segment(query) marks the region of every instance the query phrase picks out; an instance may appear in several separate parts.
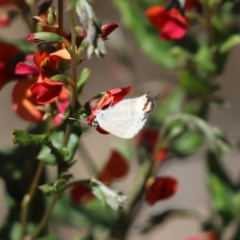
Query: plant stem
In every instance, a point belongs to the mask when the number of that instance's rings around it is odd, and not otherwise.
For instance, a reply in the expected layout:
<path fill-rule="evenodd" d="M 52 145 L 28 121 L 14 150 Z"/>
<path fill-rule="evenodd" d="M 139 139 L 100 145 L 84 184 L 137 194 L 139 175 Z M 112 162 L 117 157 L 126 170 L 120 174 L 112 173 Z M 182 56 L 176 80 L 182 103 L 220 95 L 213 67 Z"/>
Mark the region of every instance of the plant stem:
<path fill-rule="evenodd" d="M 72 79 L 74 83 L 72 87 L 72 95 L 70 104 L 71 108 L 70 112 L 70 116 L 73 116 L 77 97 L 77 88 L 76 90 L 77 82 L 77 70 L 76 49 L 76 38 L 75 29 L 74 10 L 70 10 L 71 30 L 72 40 L 71 55 L 71 59 Z M 60 198 L 61 194 L 55 194 L 52 198 L 52 199 L 47 209 L 42 218 L 40 223 L 37 228 L 36 232 L 34 234 L 31 239 L 32 240 L 36 239 L 38 235 L 39 235 L 46 224 L 51 213 L 58 199 Z M 72 132 L 73 121 L 69 121 L 67 125 L 63 142 L 62 147 L 67 147 L 71 132 Z M 59 178 L 61 174 L 60 169 L 59 167 L 58 169 L 58 178 Z M 63 1 L 58 1 L 59 4 L 63 4 Z M 61 8 L 59 5 L 59 9 Z"/>
<path fill-rule="evenodd" d="M 58 35 L 62 36 L 63 34 L 63 16 L 64 18 L 63 9 L 63 0 L 58 0 Z M 59 43 L 58 48 L 61 49 L 61 43 Z"/>
<path fill-rule="evenodd" d="M 44 164 L 43 162 L 39 162 L 35 175 L 30 187 L 29 192 L 25 195 L 21 204 L 21 232 L 20 239 L 23 240 L 25 236 L 26 232 L 27 221 L 28 215 L 28 208 L 31 201 L 36 191 L 39 180 L 41 176 L 42 172 L 44 168 Z"/>
<path fill-rule="evenodd" d="M 59 194 L 55 194 L 52 199 L 47 209 L 44 214 L 44 215 L 39 224 L 34 234 L 30 239 L 33 240 L 35 240 L 41 232 L 43 229 L 55 205 L 55 204 L 60 197 L 60 195 Z"/>
<path fill-rule="evenodd" d="M 77 82 L 77 68 L 76 49 L 76 42 L 75 23 L 74 10 L 71 10 L 70 13 L 71 31 L 71 39 L 72 43 L 71 52 L 71 63 L 72 75 L 72 79 L 74 84 L 72 87 L 72 96 L 70 104 L 71 107 L 70 112 L 70 117 L 73 117 L 74 113 L 75 103 L 76 105 L 77 93 L 77 88 L 76 90 Z M 65 134 L 63 142 L 63 147 L 67 147 L 67 146 L 71 132 L 72 132 L 73 122 L 74 121 L 69 121 L 67 125 Z"/>

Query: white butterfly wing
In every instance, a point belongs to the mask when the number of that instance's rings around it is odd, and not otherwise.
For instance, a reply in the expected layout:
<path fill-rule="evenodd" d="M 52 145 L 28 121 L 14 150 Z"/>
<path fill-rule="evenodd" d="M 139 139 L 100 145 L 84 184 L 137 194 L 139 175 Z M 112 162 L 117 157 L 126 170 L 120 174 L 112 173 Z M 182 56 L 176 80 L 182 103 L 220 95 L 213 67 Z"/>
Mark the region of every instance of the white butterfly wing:
<path fill-rule="evenodd" d="M 96 119 L 98 122 L 100 127 L 108 132 L 121 138 L 133 138 L 143 127 L 147 120 L 148 113 L 144 111 L 144 106 L 143 101 L 146 102 L 146 94 L 141 97 L 132 99 L 127 99 L 123 100 L 112 107 L 105 110 L 100 110 L 96 112 Z"/>

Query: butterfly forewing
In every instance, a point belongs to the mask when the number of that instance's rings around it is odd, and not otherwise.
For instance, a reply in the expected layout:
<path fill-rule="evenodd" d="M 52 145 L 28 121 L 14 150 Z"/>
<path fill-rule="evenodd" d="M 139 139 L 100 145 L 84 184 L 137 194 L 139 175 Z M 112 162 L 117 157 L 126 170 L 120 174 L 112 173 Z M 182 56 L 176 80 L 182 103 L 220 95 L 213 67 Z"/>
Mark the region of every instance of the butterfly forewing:
<path fill-rule="evenodd" d="M 96 119 L 100 127 L 110 133 L 119 137 L 124 138 L 131 138 L 135 136 L 140 130 L 144 125 L 147 119 L 148 112 L 146 112 L 146 104 L 148 104 L 148 99 L 146 95 L 137 98 L 131 99 L 127 99 L 123 100 L 115 105 L 104 110 L 100 110 L 96 112 Z"/>

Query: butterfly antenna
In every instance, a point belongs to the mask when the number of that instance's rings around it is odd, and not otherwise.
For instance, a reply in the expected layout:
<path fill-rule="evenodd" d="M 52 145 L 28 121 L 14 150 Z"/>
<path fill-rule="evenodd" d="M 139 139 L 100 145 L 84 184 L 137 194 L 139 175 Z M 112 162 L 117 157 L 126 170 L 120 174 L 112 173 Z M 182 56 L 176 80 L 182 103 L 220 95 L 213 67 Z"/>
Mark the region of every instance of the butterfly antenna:
<path fill-rule="evenodd" d="M 70 117 L 68 118 L 71 120 L 75 120 L 81 122 L 87 123 L 87 121 L 83 120 Z"/>

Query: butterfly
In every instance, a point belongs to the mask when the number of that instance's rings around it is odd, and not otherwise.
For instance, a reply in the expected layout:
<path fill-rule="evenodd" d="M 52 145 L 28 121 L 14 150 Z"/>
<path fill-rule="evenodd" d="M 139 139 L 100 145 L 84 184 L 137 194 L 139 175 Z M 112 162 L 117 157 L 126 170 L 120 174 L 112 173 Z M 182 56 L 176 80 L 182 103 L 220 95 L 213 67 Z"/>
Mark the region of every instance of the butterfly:
<path fill-rule="evenodd" d="M 146 122 L 149 114 L 151 112 L 155 109 L 156 104 L 155 99 L 149 97 L 148 94 L 143 94 L 145 95 L 139 97 L 128 99 L 124 99 L 114 105 L 107 108 L 103 110 L 98 110 L 94 113 L 96 117 L 95 118 L 92 123 L 92 126 L 96 128 L 99 127 L 108 132 L 118 137 L 127 139 L 132 138 L 142 129 Z"/>

